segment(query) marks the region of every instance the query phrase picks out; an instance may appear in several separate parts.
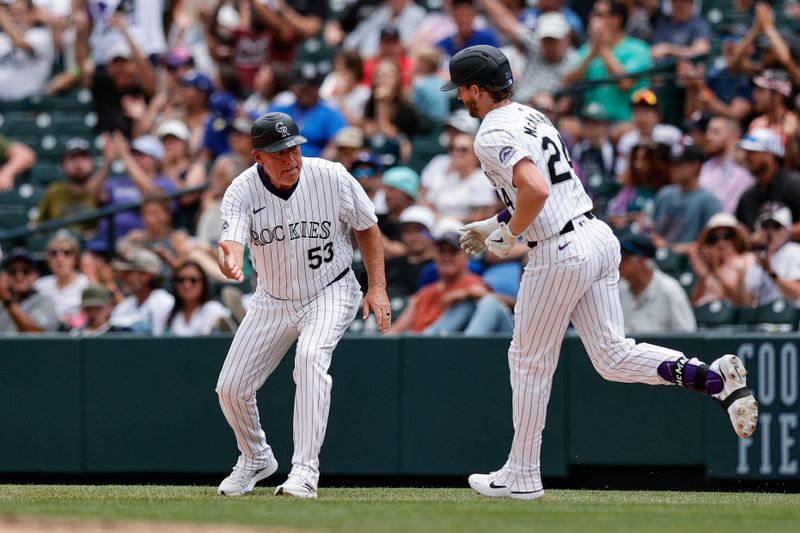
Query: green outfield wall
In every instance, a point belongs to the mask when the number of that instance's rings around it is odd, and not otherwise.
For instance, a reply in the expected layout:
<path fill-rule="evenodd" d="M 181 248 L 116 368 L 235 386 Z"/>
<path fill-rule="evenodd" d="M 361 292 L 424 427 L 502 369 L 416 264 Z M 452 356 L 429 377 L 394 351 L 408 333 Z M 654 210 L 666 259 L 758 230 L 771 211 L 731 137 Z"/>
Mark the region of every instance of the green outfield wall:
<path fill-rule="evenodd" d="M 233 435 L 222 415 L 213 389 L 231 337 L 185 339 L 126 337 L 83 339 L 52 337 L 13 337 L 0 339 L 0 473 L 40 472 L 58 474 L 176 473 L 199 474 L 227 472 L 238 456 Z M 800 367 L 797 335 L 728 335 L 700 334 L 690 337 L 641 338 L 711 360 L 721 353 L 738 353 L 750 369 L 748 378 L 763 411 L 753 439 L 737 439 L 721 409 L 713 401 L 677 387 L 657 387 L 606 382 L 594 371 L 578 337 L 565 338 L 548 409 L 541 470 L 546 477 L 568 477 L 570 465 L 671 466 L 704 466 L 708 479 L 800 479 L 800 428 L 798 423 Z M 334 384 L 329 426 L 321 460 L 324 475 L 460 475 L 497 468 L 505 461 L 512 433 L 510 391 L 506 354 L 508 338 L 346 337 L 338 346 L 331 369 Z M 291 351 L 258 395 L 263 425 L 284 472 L 288 471 L 292 449 L 293 355 Z"/>

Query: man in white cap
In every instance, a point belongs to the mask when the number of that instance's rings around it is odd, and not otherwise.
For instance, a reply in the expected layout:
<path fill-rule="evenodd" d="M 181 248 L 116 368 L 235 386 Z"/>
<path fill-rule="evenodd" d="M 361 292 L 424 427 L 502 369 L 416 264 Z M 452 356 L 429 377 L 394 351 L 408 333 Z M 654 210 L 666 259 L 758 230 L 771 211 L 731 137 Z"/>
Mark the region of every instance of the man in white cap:
<path fill-rule="evenodd" d="M 748 227 L 751 231 L 755 229 L 755 223 L 763 205 L 768 202 L 783 202 L 790 209 L 793 220 L 800 220 L 800 177 L 785 171 L 782 167 L 782 159 L 785 153 L 784 148 L 778 135 L 770 129 L 762 128 L 750 131 L 739 141 L 739 148 L 745 151 L 745 164 L 756 179 L 756 184 L 743 193 L 735 212 L 737 219 Z M 800 228 L 792 226 L 792 237 L 800 236 Z"/>
<path fill-rule="evenodd" d="M 385 267 L 387 282 L 387 291 L 390 297 L 411 295 L 417 290 L 422 271 L 432 262 L 434 253 L 434 242 L 432 231 L 435 224 L 435 217 L 433 211 L 425 206 L 413 205 L 404 210 L 397 221 L 400 229 L 400 240 L 406 247 L 406 254 L 402 256 L 388 259 Z"/>
<path fill-rule="evenodd" d="M 501 0 L 478 0 L 495 26 L 510 38 L 515 45 L 522 49 L 526 60 L 525 67 L 516 81 L 514 99 L 521 102 L 530 101 L 536 94 L 543 93 L 553 94 L 562 88 L 562 77 L 568 72 L 576 57 L 576 51 L 570 45 L 571 28 L 566 18 L 561 12 L 551 10 L 538 16 L 535 32 L 523 24 Z"/>
<path fill-rule="evenodd" d="M 133 333 L 160 335 L 164 333 L 168 316 L 174 304 L 174 298 L 170 293 L 159 287 L 159 280 L 162 270 L 162 263 L 154 253 L 145 249 L 136 249 L 127 260 L 115 263 L 114 268 L 121 273 L 121 287 L 126 296 L 114 309 L 111 315 L 110 322 L 112 326 L 130 329 Z"/>
<path fill-rule="evenodd" d="M 766 204 L 756 220 L 757 233 L 752 238 L 757 245 L 763 246 L 763 250 L 756 254 L 758 263 L 748 270 L 745 277 L 746 289 L 753 294 L 756 305 L 764 305 L 780 298 L 784 298 L 800 306 L 800 244 L 791 241 L 790 236 L 793 220 L 791 210 L 783 204 Z"/>

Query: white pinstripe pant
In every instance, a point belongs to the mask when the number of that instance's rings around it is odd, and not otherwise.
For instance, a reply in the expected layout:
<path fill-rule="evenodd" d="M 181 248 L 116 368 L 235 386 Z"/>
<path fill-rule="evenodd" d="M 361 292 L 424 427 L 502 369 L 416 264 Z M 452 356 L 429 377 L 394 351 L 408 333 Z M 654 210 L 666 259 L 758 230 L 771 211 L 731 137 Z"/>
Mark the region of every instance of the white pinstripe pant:
<path fill-rule="evenodd" d="M 319 454 L 326 432 L 332 382 L 328 371 L 334 349 L 353 319 L 361 299 L 361 293 L 354 275 L 351 271 L 342 279 L 327 287 L 311 299 L 303 300 L 278 300 L 257 289 L 250 302 L 247 314 L 236 333 L 221 371 L 216 388 L 223 413 L 235 434 L 240 454 L 237 464 L 249 470 L 261 469 L 272 461 L 273 455 L 260 424 L 256 393 L 275 369 L 293 342 L 298 340 L 293 375 L 296 386 L 293 423 L 294 450 L 290 475 L 317 486 L 319 475 Z"/>
<path fill-rule="evenodd" d="M 542 489 L 540 470 L 541 435 L 544 428 L 548 400 L 564 334 L 569 322 L 574 323 L 595 369 L 607 380 L 653 384 L 667 384 L 657 375 L 657 368 L 662 361 L 680 358 L 681 352 L 625 338 L 623 318 L 618 291 L 620 252 L 619 242 L 607 225 L 596 219 L 590 220 L 582 216 L 574 220 L 575 231 L 539 243 L 529 254 L 529 262 L 524 271 L 515 310 L 515 327 L 509 353 L 510 377 L 512 388 L 514 438 L 507 463 L 496 475 L 499 482 L 519 491 L 538 491 Z"/>

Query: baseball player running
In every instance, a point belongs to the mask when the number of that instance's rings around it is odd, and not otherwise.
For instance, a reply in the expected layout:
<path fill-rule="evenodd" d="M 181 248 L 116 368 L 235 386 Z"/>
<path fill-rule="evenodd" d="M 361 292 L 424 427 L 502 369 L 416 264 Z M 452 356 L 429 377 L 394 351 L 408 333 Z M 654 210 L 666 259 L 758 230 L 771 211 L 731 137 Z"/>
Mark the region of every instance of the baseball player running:
<path fill-rule="evenodd" d="M 293 376 L 296 387 L 293 424 L 294 451 L 290 476 L 274 493 L 316 499 L 319 474 L 319 454 L 326 431 L 332 380 L 328 371 L 334 349 L 353 319 L 362 299 L 359 285 L 350 268 L 353 251 L 349 233 L 354 229 L 369 277 L 369 288 L 361 306 L 365 319 L 371 308 L 382 331 L 386 331 L 391 323 L 390 307 L 385 289 L 382 242 L 373 205 L 361 187 L 341 164 L 317 158 L 302 158 L 300 145 L 306 142 L 292 119 L 284 113 L 268 113 L 255 120 L 251 130 L 254 165 L 238 175 L 226 191 L 221 206 L 223 229 L 218 252 L 219 269 L 230 279 L 242 282 L 244 247 L 249 244 L 258 282 L 246 316 L 236 333 L 220 374 L 216 389 L 224 416 L 234 431 L 241 454 L 231 474 L 219 485 L 218 494 L 237 496 L 251 492 L 256 483 L 276 472 L 278 465 L 259 422 L 256 393 L 296 340 L 297 344 Z"/>
<path fill-rule="evenodd" d="M 712 396 L 725 408 L 738 436 L 747 437 L 755 431 L 759 406 L 746 385 L 744 364 L 736 355 L 725 355 L 709 365 L 674 350 L 626 339 L 618 291 L 620 244 L 608 226 L 591 214 L 592 203 L 575 174 L 564 141 L 548 118 L 537 110 L 511 101 L 513 79 L 507 58 L 496 47 L 481 45 L 464 49 L 453 57 L 449 65 L 451 81 L 442 87 L 443 91 L 458 88 L 458 97 L 473 116 L 483 119 L 474 144 L 484 171 L 507 207 L 499 215 L 464 226 L 461 241 L 464 249 L 474 254 L 488 250 L 502 258 L 521 236 L 529 243 L 529 261 L 524 270 L 515 311 L 515 327 L 508 355 L 512 390 L 514 436 L 507 461 L 496 473 L 470 475 L 469 485 L 483 496 L 535 499 L 544 495 L 540 472 L 540 447 L 548 399 L 562 339 L 569 322 L 576 327 L 595 369 L 607 380 L 653 384 L 676 384 Z"/>

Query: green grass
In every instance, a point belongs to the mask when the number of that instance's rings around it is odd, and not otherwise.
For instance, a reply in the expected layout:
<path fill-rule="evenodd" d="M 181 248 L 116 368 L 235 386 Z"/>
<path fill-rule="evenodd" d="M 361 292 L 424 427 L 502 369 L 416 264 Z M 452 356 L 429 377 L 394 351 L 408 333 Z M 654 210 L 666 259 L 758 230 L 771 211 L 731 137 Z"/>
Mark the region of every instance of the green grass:
<path fill-rule="evenodd" d="M 0 517 L 64 517 L 87 519 L 229 524 L 336 531 L 433 531 L 437 533 L 475 531 L 490 533 L 512 531 L 581 531 L 600 532 L 695 531 L 729 533 L 736 531 L 766 532 L 797 531 L 800 523 L 800 494 L 637 492 L 548 490 L 544 499 L 530 502 L 483 499 L 468 489 L 360 488 L 333 488 L 320 490 L 320 500 L 310 501 L 273 497 L 269 487 L 259 487 L 250 495 L 240 498 L 217 497 L 214 487 L 131 486 L 0 485 Z"/>

